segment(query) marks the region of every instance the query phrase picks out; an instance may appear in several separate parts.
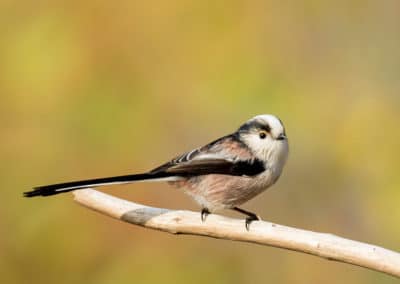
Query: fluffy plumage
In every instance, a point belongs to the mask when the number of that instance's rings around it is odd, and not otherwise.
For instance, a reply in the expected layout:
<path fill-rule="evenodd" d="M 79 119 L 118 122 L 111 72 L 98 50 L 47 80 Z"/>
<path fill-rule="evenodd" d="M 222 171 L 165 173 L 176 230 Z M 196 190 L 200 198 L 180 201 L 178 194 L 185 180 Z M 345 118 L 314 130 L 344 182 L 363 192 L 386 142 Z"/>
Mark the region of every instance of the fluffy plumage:
<path fill-rule="evenodd" d="M 122 184 L 143 181 L 167 181 L 178 187 L 183 187 L 185 191 L 202 206 L 202 217 L 208 213 L 221 209 L 233 209 L 247 215 L 246 224 L 246 229 L 251 221 L 259 219 L 254 213 L 236 207 L 251 199 L 275 183 L 281 174 L 288 155 L 288 143 L 283 123 L 274 115 L 259 115 L 247 121 L 238 130 L 231 134 L 220 138 L 202 147 L 198 148 L 179 156 L 164 164 L 146 173 L 61 183 L 36 187 L 31 191 L 25 192 L 24 196 L 28 197 L 53 195 L 78 189 L 116 184 Z"/>

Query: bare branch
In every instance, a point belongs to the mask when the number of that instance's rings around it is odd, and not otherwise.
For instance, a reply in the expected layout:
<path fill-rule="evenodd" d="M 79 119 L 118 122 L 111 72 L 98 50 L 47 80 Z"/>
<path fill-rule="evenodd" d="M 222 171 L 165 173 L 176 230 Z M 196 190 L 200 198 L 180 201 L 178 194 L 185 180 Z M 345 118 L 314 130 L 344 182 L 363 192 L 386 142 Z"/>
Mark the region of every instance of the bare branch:
<path fill-rule="evenodd" d="M 184 234 L 197 235 L 230 240 L 254 243 L 287 249 L 310 254 L 331 260 L 352 264 L 378 271 L 400 278 L 400 254 L 377 246 L 363 243 L 339 237 L 330 234 L 320 233 L 293 228 L 262 221 L 256 221 L 251 224 L 250 231 L 246 231 L 243 220 L 229 218 L 210 213 L 205 222 L 201 222 L 200 213 L 180 210 L 176 211 L 151 207 L 127 201 L 90 189 L 74 191 L 75 200 L 82 205 L 104 214 L 123 221 L 149 228 L 176 234 Z"/>

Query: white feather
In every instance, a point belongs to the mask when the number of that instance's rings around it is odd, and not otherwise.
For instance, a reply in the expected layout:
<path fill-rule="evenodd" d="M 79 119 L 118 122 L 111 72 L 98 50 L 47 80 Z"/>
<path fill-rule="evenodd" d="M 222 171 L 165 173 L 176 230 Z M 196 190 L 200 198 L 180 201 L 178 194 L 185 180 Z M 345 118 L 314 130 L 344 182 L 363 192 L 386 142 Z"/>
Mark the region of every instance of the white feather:
<path fill-rule="evenodd" d="M 136 180 L 134 181 L 116 182 L 96 183 L 82 186 L 77 186 L 67 187 L 56 189 L 55 190 L 56 192 L 69 191 L 75 189 L 86 188 L 103 186 L 114 185 L 120 185 L 132 183 L 143 182 L 164 182 L 179 181 L 185 178 L 177 176 L 170 176 L 172 177 L 156 178 L 152 179 Z"/>

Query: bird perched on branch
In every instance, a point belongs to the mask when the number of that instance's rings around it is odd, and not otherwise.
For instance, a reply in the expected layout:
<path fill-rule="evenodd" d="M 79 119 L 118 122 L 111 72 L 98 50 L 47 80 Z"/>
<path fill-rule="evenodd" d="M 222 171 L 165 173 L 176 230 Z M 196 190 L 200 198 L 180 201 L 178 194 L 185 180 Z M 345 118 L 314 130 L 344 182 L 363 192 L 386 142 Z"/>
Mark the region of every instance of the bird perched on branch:
<path fill-rule="evenodd" d="M 148 172 L 144 173 L 86 180 L 61 183 L 36 187 L 32 190 L 24 193 L 24 197 L 48 196 L 80 189 L 117 184 L 124 184 L 143 181 L 166 181 L 178 187 L 182 187 L 201 207 L 201 218 L 203 222 L 208 214 L 223 209 L 231 209 L 246 215 L 245 227 L 248 231 L 251 222 L 259 219 L 258 215 L 237 207 L 254 197 L 275 183 L 281 174 L 288 155 L 288 142 L 284 127 L 280 119 L 273 115 L 258 115 L 249 120 L 233 133 L 222 137 L 206 145 L 186 153 Z"/>

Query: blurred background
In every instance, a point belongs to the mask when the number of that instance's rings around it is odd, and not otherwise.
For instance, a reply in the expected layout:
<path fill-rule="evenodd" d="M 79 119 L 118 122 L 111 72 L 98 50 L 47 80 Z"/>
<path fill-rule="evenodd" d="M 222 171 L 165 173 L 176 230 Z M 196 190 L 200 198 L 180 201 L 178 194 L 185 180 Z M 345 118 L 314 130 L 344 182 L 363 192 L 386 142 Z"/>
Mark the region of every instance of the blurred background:
<path fill-rule="evenodd" d="M 284 121 L 290 141 L 291 154 L 283 175 L 275 186 L 244 206 L 271 222 L 323 232 L 327 232 L 400 251 L 400 130 L 400 1 L 394 1 L 185 1 L 21 1 L 1 0 L 0 5 L 0 142 L 2 203 L 0 207 L 0 277 L 2 283 L 379 283 L 397 283 L 394 278 L 364 269 L 279 249 L 191 236 L 174 236 L 125 224 L 88 210 L 74 203 L 71 193 L 50 198 L 22 199 L 22 193 L 35 185 L 145 171 L 179 154 L 233 131 L 244 121 L 257 114 L 274 113 Z M 103 189 L 114 195 L 146 204 L 168 208 L 198 210 L 197 206 L 181 192 L 164 184 L 147 183 Z M 241 217 L 234 213 L 222 212 L 227 215 Z"/>

